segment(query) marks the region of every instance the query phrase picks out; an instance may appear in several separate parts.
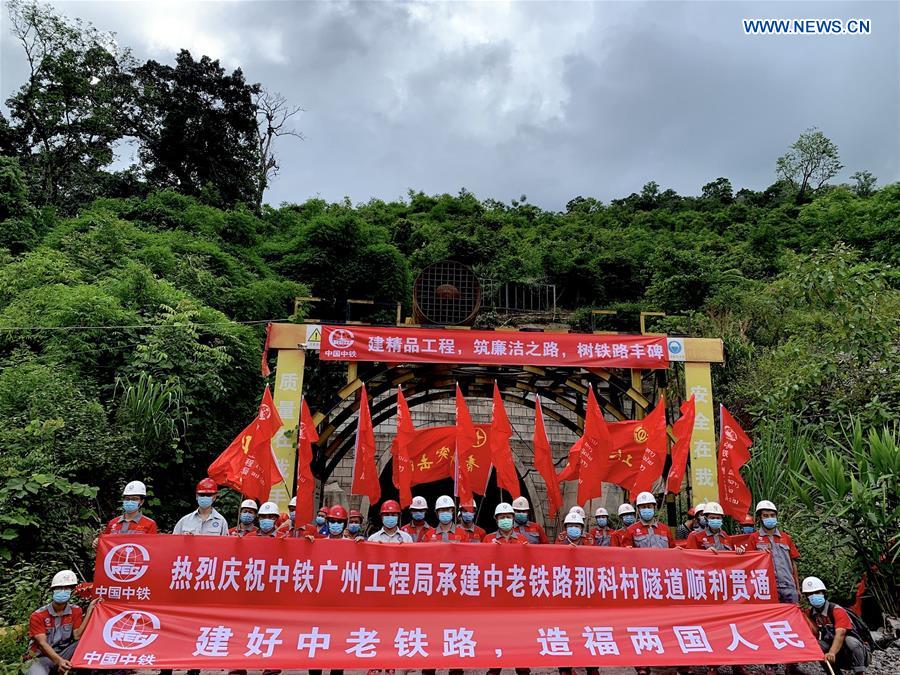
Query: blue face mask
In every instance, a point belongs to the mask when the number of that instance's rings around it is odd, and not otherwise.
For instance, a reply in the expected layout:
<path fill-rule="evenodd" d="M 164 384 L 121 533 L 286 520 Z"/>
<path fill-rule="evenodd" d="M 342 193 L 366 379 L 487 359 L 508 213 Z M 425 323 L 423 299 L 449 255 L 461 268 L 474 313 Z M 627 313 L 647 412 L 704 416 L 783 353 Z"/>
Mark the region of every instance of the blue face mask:
<path fill-rule="evenodd" d="M 242 512 L 240 515 L 240 523 L 247 525 L 253 523 L 255 517 L 253 513 L 249 512 Z"/>
<path fill-rule="evenodd" d="M 126 514 L 130 514 L 136 512 L 140 507 L 140 502 L 137 500 L 133 500 L 127 499 L 123 501 L 123 510 Z"/>
<path fill-rule="evenodd" d="M 814 608 L 818 609 L 824 606 L 826 600 L 824 594 L 820 593 L 816 593 L 808 596 L 808 599 L 810 603 Z"/>
<path fill-rule="evenodd" d="M 269 518 L 262 518 L 259 522 L 260 529 L 264 532 L 268 532 L 274 529 L 275 525 L 275 519 Z"/>
<path fill-rule="evenodd" d="M 698 523 L 701 528 L 705 528 L 707 525 L 707 518 L 704 516 L 700 516 L 698 519 Z"/>
<path fill-rule="evenodd" d="M 632 525 L 635 521 L 635 516 L 632 514 L 627 514 L 622 516 L 622 521 L 624 525 L 628 526 Z"/>
<path fill-rule="evenodd" d="M 295 511 L 290 511 L 289 514 L 289 518 L 292 524 L 295 522 L 296 515 Z"/>
<path fill-rule="evenodd" d="M 774 529 L 777 524 L 777 517 L 770 517 L 762 519 L 762 523 L 766 529 Z"/>
<path fill-rule="evenodd" d="M 605 528 L 608 524 L 608 518 L 604 517 L 597 517 L 596 520 L 598 526 L 602 528 Z"/>
<path fill-rule="evenodd" d="M 425 513 L 422 511 L 411 511 L 411 516 L 413 520 L 418 521 L 423 521 L 425 518 Z"/>
<path fill-rule="evenodd" d="M 62 604 L 68 603 L 71 597 L 71 590 L 58 589 L 53 591 L 52 595 L 53 601 L 57 603 Z"/>
<path fill-rule="evenodd" d="M 710 529 L 715 531 L 721 529 L 722 525 L 722 519 L 714 519 L 712 518 L 708 520 L 708 525 Z"/>
<path fill-rule="evenodd" d="M 388 529 L 391 529 L 396 527 L 398 523 L 398 516 L 394 515 L 383 515 L 382 518 L 383 526 Z"/>
<path fill-rule="evenodd" d="M 576 526 L 567 526 L 566 530 L 568 538 L 573 540 L 581 537 L 582 529 Z"/>
<path fill-rule="evenodd" d="M 342 534 L 344 529 L 344 523 L 340 522 L 332 522 L 328 524 L 329 535 L 336 536 Z"/>
<path fill-rule="evenodd" d="M 515 516 L 515 522 L 520 525 L 528 524 L 528 512 L 521 513 L 523 512 L 516 512 L 514 518 Z"/>
<path fill-rule="evenodd" d="M 356 534 L 360 532 L 361 527 L 359 523 L 349 523 L 348 527 L 348 531 L 352 534 Z"/>
<path fill-rule="evenodd" d="M 461 514 L 461 518 L 463 522 L 468 524 L 474 522 L 475 516 L 474 512 L 469 512 L 463 511 Z"/>
<path fill-rule="evenodd" d="M 742 530 L 743 534 L 752 534 L 755 530 L 754 526 L 747 525 L 743 525 L 745 526 L 742 526 Z"/>
<path fill-rule="evenodd" d="M 453 516 L 452 512 L 440 512 L 438 515 L 438 519 L 441 524 L 448 524 L 452 522 Z"/>
<path fill-rule="evenodd" d="M 499 530 L 507 531 L 511 530 L 513 526 L 513 518 L 506 517 L 502 518 L 498 518 L 497 522 Z"/>
<path fill-rule="evenodd" d="M 321 526 L 325 524 L 325 517 L 320 515 L 318 515 L 315 519 L 315 523 L 317 526 Z"/>
<path fill-rule="evenodd" d="M 641 508 L 639 511 L 641 519 L 646 522 L 648 522 L 652 520 L 655 514 L 655 509 L 651 508 Z"/>
<path fill-rule="evenodd" d="M 201 495 L 197 497 L 197 503 L 200 508 L 206 509 L 211 507 L 213 503 L 213 497 L 208 495 Z"/>

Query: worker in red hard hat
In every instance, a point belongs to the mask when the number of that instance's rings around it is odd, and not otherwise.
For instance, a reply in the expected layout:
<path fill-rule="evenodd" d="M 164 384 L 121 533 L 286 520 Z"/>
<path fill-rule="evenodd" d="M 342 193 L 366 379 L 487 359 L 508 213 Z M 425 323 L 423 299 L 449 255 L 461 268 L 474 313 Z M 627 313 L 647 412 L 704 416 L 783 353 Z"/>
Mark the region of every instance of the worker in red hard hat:
<path fill-rule="evenodd" d="M 428 541 L 434 529 L 426 520 L 426 515 L 428 508 L 428 504 L 424 497 L 415 496 L 409 506 L 411 522 L 403 526 L 401 529 L 412 537 L 413 541 L 417 543 Z"/>
<path fill-rule="evenodd" d="M 345 538 L 354 539 L 360 541 L 364 541 L 365 539 L 364 533 L 362 528 L 363 520 L 361 512 L 355 509 L 350 509 L 348 516 L 348 524 L 344 534 Z"/>
<path fill-rule="evenodd" d="M 198 483 L 195 491 L 198 508 L 180 519 L 173 530 L 173 534 L 226 536 L 229 529 L 226 519 L 213 507 L 218 489 L 217 484 L 210 478 L 204 478 Z"/>
<path fill-rule="evenodd" d="M 394 500 L 387 500 L 381 505 L 380 514 L 383 527 L 371 535 L 368 539 L 369 542 L 388 543 L 413 543 L 413 539 L 410 535 L 399 528 L 399 521 L 401 510 L 399 503 Z"/>
<path fill-rule="evenodd" d="M 328 533 L 325 538 L 328 539 L 344 539 L 348 517 L 347 509 L 340 505 L 333 505 L 328 509 L 326 517 L 326 525 Z"/>
<path fill-rule="evenodd" d="M 474 500 L 460 505 L 458 515 L 460 528 L 467 534 L 469 543 L 478 543 L 482 542 L 487 533 L 483 528 L 475 524 L 476 510 Z"/>
<path fill-rule="evenodd" d="M 743 517 L 741 524 L 741 533 L 744 535 L 748 535 L 753 534 L 756 530 L 755 523 L 755 519 L 752 515 L 748 514 Z"/>

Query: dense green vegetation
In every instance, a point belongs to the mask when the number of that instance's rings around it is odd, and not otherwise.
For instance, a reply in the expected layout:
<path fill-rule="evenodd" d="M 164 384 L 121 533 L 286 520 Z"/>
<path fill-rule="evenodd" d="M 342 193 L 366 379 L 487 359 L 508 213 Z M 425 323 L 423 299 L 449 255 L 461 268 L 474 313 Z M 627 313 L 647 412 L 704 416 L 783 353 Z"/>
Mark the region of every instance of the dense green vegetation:
<path fill-rule="evenodd" d="M 246 146 L 253 112 L 241 81 L 212 62 L 181 53 L 174 67 L 149 64 L 129 70 L 127 62 L 93 52 L 96 34 L 80 32 L 36 64 L 45 71 L 9 100 L 10 118 L 0 123 L 0 343 L 0 548 L 5 582 L 0 591 L 1 620 L 17 624 L 42 590 L 35 583 L 63 564 L 90 570 L 93 533 L 118 507 L 118 490 L 131 478 L 145 479 L 151 491 L 149 511 L 166 527 L 190 507 L 194 481 L 251 416 L 261 387 L 258 368 L 264 322 L 290 319 L 296 296 L 310 294 L 328 299 L 320 313 L 342 319 L 347 297 L 410 305 L 412 278 L 424 265 L 449 258 L 467 262 L 482 276 L 500 280 L 557 284 L 561 307 L 573 328 L 589 329 L 591 308 L 618 309 L 619 328 L 634 330 L 641 309 L 668 312 L 655 327 L 676 334 L 723 337 L 727 363 L 715 372 L 717 396 L 743 421 L 757 441 L 747 477 L 757 496 L 779 500 L 789 529 L 799 530 L 804 572 L 818 572 L 845 598 L 863 570 L 874 564 L 896 599 L 900 521 L 896 460 L 900 414 L 900 275 L 900 183 L 875 188 L 870 174 L 857 172 L 854 185 L 835 185 L 796 173 L 796 154 L 823 145 L 812 130 L 773 167 L 773 185 L 764 191 L 734 190 L 725 177 L 701 186 L 699 196 L 683 196 L 650 183 L 639 192 L 608 203 L 576 196 L 562 212 L 543 210 L 522 198 L 508 204 L 462 192 L 429 196 L 412 190 L 406 200 L 329 203 L 316 199 L 272 209 L 254 198 L 259 176 Z M 109 147 L 126 122 L 109 117 L 116 95 L 124 96 L 136 76 L 149 92 L 163 80 L 236 100 L 227 125 L 214 113 L 210 96 L 186 97 L 193 110 L 173 110 L 173 101 L 157 95 L 136 103 L 147 126 L 140 164 L 125 174 L 108 173 Z M 100 59 L 110 91 L 82 105 L 83 125 L 111 125 L 103 148 L 76 146 L 85 129 L 66 126 L 53 78 L 72 85 Z M 39 100 L 58 140 L 44 142 L 23 111 Z M 882 496 L 868 501 L 833 475 L 844 464 Z M 209 171 L 204 147 L 229 155 L 246 173 Z M 821 534 L 825 517 L 844 545 L 837 549 Z M 853 528 L 871 528 L 885 536 L 856 539 Z M 191 166 L 177 164 L 171 148 L 187 143 L 195 149 L 176 156 Z M 187 116 L 196 121 L 197 134 L 181 139 Z M 826 172 L 835 166 L 837 148 L 827 147 Z M 868 463 L 869 450 L 883 459 Z"/>

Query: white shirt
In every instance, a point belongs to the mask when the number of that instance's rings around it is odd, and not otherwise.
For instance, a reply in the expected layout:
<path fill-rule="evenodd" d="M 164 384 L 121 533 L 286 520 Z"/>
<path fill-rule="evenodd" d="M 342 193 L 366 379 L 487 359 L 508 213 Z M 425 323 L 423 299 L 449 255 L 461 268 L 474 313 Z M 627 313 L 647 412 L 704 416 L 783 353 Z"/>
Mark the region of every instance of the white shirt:
<path fill-rule="evenodd" d="M 386 533 L 383 528 L 369 536 L 367 541 L 379 543 L 413 543 L 412 537 L 407 533 L 398 528 L 393 534 Z"/>
<path fill-rule="evenodd" d="M 199 509 L 181 518 L 174 527 L 173 534 L 186 534 L 219 536 L 228 534 L 228 525 L 226 519 L 213 507 L 205 521 L 199 513 Z"/>

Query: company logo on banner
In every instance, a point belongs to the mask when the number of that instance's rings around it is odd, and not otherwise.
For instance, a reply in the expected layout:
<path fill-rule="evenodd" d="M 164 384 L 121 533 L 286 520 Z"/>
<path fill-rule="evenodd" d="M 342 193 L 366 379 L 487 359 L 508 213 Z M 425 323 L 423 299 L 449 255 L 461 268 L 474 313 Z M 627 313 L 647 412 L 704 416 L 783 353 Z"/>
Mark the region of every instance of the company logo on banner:
<path fill-rule="evenodd" d="M 106 621 L 103 630 L 103 638 L 106 644 L 114 648 L 124 650 L 133 650 L 142 649 L 150 645 L 158 638 L 161 625 L 159 618 L 154 614 L 144 611 L 127 610 L 119 613 Z"/>
<path fill-rule="evenodd" d="M 146 548 L 138 544 L 129 543 L 113 547 L 105 556 L 103 565 L 107 576 L 112 580 L 123 583 L 130 583 L 138 580 L 146 573 L 150 560 L 150 555 Z"/>
<path fill-rule="evenodd" d="M 353 345 L 354 333 L 347 329 L 331 329 L 328 334 L 328 341 L 331 346 L 337 349 L 347 349 Z"/>

